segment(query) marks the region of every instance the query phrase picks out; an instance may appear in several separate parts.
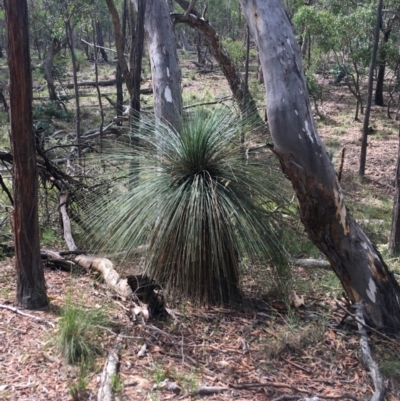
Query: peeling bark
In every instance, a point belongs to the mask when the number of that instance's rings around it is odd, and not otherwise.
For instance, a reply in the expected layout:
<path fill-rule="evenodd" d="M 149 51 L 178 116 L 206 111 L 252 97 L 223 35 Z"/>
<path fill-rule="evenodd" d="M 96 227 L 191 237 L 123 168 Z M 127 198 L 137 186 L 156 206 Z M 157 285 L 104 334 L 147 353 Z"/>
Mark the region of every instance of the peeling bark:
<path fill-rule="evenodd" d="M 345 205 L 341 188 L 327 153 L 318 135 L 312 115 L 298 47 L 289 19 L 280 0 L 240 0 L 248 24 L 258 47 L 265 80 L 268 118 L 275 152 L 280 161 L 283 172 L 291 181 L 299 202 L 300 217 L 311 240 L 326 256 L 352 302 L 364 301 L 369 318 L 377 327 L 396 332 L 400 331 L 400 288 L 374 245 L 349 213 Z"/>

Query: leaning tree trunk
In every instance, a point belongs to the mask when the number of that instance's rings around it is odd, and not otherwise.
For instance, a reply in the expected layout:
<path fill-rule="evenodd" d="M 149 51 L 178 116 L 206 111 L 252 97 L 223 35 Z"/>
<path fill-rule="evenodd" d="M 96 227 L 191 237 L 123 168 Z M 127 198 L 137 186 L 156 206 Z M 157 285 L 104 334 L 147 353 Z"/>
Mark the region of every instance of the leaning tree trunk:
<path fill-rule="evenodd" d="M 400 328 L 400 287 L 373 244 L 352 217 L 345 206 L 342 191 L 327 153 L 316 130 L 308 97 L 298 46 L 288 17 L 280 0 L 240 0 L 246 18 L 258 47 L 265 79 L 268 119 L 274 144 L 273 150 L 278 157 L 285 175 L 290 179 L 298 199 L 301 219 L 311 240 L 326 256 L 352 302 L 364 301 L 369 318 L 377 327 L 398 332 Z"/>
<path fill-rule="evenodd" d="M 14 165 L 13 170 L 14 210 L 13 220 L 15 255 L 15 264 L 17 275 L 17 302 L 19 306 L 30 309 L 38 309 L 48 305 L 44 276 L 40 252 L 38 213 L 38 180 L 36 163 L 35 140 L 32 125 L 32 87 L 29 40 L 28 14 L 26 0 L 5 0 L 4 4 L 8 31 L 8 54 L 10 89 L 11 142 L 12 144 Z"/>
<path fill-rule="evenodd" d="M 49 99 L 52 101 L 57 101 L 58 97 L 55 88 L 53 73 L 53 69 L 54 59 L 55 55 L 61 51 L 61 44 L 59 40 L 54 36 L 50 45 L 46 59 L 44 69 L 44 76 L 47 82 L 48 89 L 49 95 Z"/>
<path fill-rule="evenodd" d="M 176 42 L 172 24 L 166 0 L 146 2 L 145 23 L 144 27 L 148 37 L 149 52 L 151 67 L 155 115 L 157 119 L 169 124 L 176 129 L 179 129 L 182 107 L 181 80 L 181 74 L 176 49 Z"/>
<path fill-rule="evenodd" d="M 171 14 L 174 23 L 185 23 L 190 26 L 201 32 L 206 42 L 208 48 L 219 64 L 222 70 L 224 75 L 227 80 L 233 95 L 241 111 L 244 115 L 257 110 L 256 104 L 249 91 L 246 83 L 238 72 L 234 62 L 223 47 L 215 28 L 210 23 L 210 22 L 201 17 L 199 13 L 193 8 L 190 13 L 185 12 L 185 14 Z M 178 0 L 177 3 L 186 10 L 191 6 L 186 0 Z M 259 114 L 255 113 L 256 117 Z"/>

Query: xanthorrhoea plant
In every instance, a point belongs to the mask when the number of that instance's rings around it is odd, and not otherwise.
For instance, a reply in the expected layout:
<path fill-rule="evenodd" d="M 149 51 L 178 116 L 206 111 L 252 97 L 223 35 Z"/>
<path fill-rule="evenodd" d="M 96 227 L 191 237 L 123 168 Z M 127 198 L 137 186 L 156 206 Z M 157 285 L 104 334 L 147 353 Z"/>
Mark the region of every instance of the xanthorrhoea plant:
<path fill-rule="evenodd" d="M 149 244 L 145 260 L 147 274 L 163 286 L 168 293 L 177 293 L 197 303 L 227 303 L 237 299 L 240 294 L 239 285 L 239 269 L 242 257 L 271 260 L 282 274 L 286 265 L 283 248 L 277 241 L 275 221 L 270 211 L 283 201 L 276 184 L 276 179 L 264 163 L 244 158 L 241 134 L 245 131 L 249 134 L 254 128 L 229 111 L 218 109 L 211 112 L 201 111 L 183 120 L 179 133 L 162 124 L 142 123 L 140 131 L 137 135 L 139 146 L 134 147 L 114 142 L 106 157 L 112 167 L 107 169 L 109 176 L 104 192 L 93 199 L 89 220 L 97 239 L 97 246 L 107 252 L 124 252 L 127 258 L 133 257 L 136 246 Z"/>

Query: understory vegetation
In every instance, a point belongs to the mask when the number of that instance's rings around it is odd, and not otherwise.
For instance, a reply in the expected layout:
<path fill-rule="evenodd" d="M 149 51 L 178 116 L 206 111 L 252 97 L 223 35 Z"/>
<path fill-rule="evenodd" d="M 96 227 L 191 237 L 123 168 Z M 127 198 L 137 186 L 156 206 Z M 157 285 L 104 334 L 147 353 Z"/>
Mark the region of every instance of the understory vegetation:
<path fill-rule="evenodd" d="M 110 393 L 115 400 L 214 399 L 267 400 L 300 399 L 369 399 L 374 388 L 360 352 L 360 338 L 354 312 L 342 286 L 323 254 L 308 238 L 300 218 L 297 199 L 276 158 L 265 114 L 265 86 L 260 78 L 258 52 L 250 41 L 248 86 L 259 115 L 243 115 L 218 64 L 195 31 L 186 30 L 193 49 L 178 52 L 182 75 L 183 118 L 179 129 L 155 120 L 148 53 L 143 60 L 139 120 L 129 115 L 128 94 L 124 86 L 124 112 L 116 118 L 117 97 L 114 82 L 117 67 L 106 44 L 110 60 L 105 63 L 89 45 L 75 50 L 79 67 L 78 80 L 92 83 L 79 87 L 81 133 L 77 139 L 72 64 L 63 47 L 55 56 L 53 70 L 58 100 L 49 100 L 44 66 L 45 58 L 38 43 L 32 52 L 33 78 L 33 115 L 38 161 L 40 245 L 50 306 L 28 315 L 14 309 L 16 289 L 14 266 L 12 168 L 9 136 L 10 124 L 7 110 L 0 111 L 0 400 L 94 400 L 107 373 Z M 375 245 L 396 278 L 400 280 L 400 258 L 389 254 L 388 244 L 392 222 L 398 140 L 398 104 L 399 60 L 394 34 L 387 43 L 385 106 L 372 106 L 365 178 L 358 178 L 363 112 L 371 40 L 369 27 L 374 17 L 371 3 L 350 14 L 341 1 L 332 1 L 321 9 L 295 1 L 285 1 L 304 55 L 305 74 L 316 125 L 343 190 L 347 208 Z M 373 356 L 388 387 L 387 401 L 400 400 L 400 342 L 367 327 Z M 222 43 L 237 66 L 241 78 L 245 75 L 246 51 L 245 22 L 239 8 L 227 17 L 217 1 L 209 1 L 212 22 L 224 26 Z M 0 58 L 0 94 L 8 79 L 6 59 Z M 95 30 L 89 23 L 81 29 L 94 35 Z M 197 7 L 206 13 L 205 1 L 199 0 Z M 121 284 L 129 297 L 114 289 Z M 107 83 L 97 88 L 92 85 L 95 80 Z M 58 33 L 65 27 L 54 24 Z M 88 257 L 86 265 L 78 259 Z M 363 33 L 356 21 L 362 21 Z M 95 264 L 106 261 L 99 269 Z"/>

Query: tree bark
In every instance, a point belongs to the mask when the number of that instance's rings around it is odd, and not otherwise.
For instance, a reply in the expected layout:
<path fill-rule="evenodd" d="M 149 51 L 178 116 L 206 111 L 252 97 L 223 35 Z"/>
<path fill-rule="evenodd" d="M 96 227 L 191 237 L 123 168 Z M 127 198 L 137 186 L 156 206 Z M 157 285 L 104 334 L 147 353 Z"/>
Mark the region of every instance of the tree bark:
<path fill-rule="evenodd" d="M 117 52 L 118 62 L 121 68 L 122 75 L 124 77 L 128 92 L 131 94 L 132 90 L 132 84 L 128 66 L 124 54 L 124 38 L 118 13 L 113 0 L 106 0 L 107 6 L 111 15 L 114 28 L 115 44 Z"/>
<path fill-rule="evenodd" d="M 179 131 L 180 120 L 182 111 L 181 74 L 176 49 L 176 43 L 169 11 L 166 0 L 146 2 L 145 23 L 144 27 L 148 37 L 149 52 L 151 67 L 155 115 L 156 119 L 169 124 Z"/>
<path fill-rule="evenodd" d="M 4 4 L 8 31 L 8 55 L 10 91 L 11 140 L 14 164 L 13 171 L 14 211 L 14 229 L 15 263 L 17 278 L 17 304 L 21 307 L 31 309 L 38 309 L 48 305 L 44 276 L 40 253 L 38 213 L 38 179 L 36 163 L 35 140 L 33 131 L 32 108 L 32 84 L 29 45 L 28 13 L 26 0 L 5 0 Z"/>
<path fill-rule="evenodd" d="M 268 119 L 274 146 L 273 150 L 279 159 L 284 173 L 291 181 L 299 202 L 300 217 L 311 240 L 326 256 L 352 302 L 364 301 L 369 318 L 376 327 L 395 332 L 400 331 L 400 287 L 387 267 L 376 248 L 352 217 L 345 206 L 342 191 L 327 153 L 316 130 L 308 97 L 299 49 L 288 17 L 280 0 L 240 0 L 245 15 L 253 37 L 257 43 L 265 79 Z"/>
<path fill-rule="evenodd" d="M 385 46 L 389 40 L 390 35 L 391 31 L 391 23 L 388 28 L 384 32 L 383 42 L 380 49 L 379 54 L 380 63 L 379 66 L 377 78 L 377 82 L 375 92 L 375 104 L 382 107 L 384 106 L 383 89 L 384 85 L 384 81 L 386 66 L 386 50 Z"/>
<path fill-rule="evenodd" d="M 97 19 L 95 25 L 97 40 L 97 45 L 100 52 L 104 61 L 104 62 L 108 62 L 108 57 L 106 52 L 104 48 L 104 42 L 101 25 L 99 21 Z"/>
<path fill-rule="evenodd" d="M 47 82 L 48 89 L 49 95 L 49 99 L 52 101 L 57 101 L 58 97 L 55 89 L 53 73 L 53 63 L 55 55 L 59 53 L 61 49 L 61 44 L 58 39 L 54 37 L 50 45 L 46 59 L 45 64 L 44 72 L 44 76 Z"/>
<path fill-rule="evenodd" d="M 133 46 L 134 46 L 133 53 L 133 61 L 131 66 L 132 72 L 132 85 L 131 108 L 133 112 L 135 117 L 138 118 L 140 111 L 140 95 L 141 73 L 142 60 L 144 43 L 144 24 L 145 18 L 146 0 L 137 0 L 137 14 L 136 31 Z"/>
<path fill-rule="evenodd" d="M 74 94 L 75 100 L 76 122 L 76 139 L 78 159 L 78 162 L 80 165 L 82 154 L 80 145 L 81 143 L 80 135 L 81 137 L 80 126 L 80 104 L 78 86 L 77 71 L 78 69 L 77 62 L 74 50 L 73 37 L 73 31 L 70 20 L 68 17 L 65 21 L 67 44 L 70 50 L 71 57 L 73 70 Z"/>
<path fill-rule="evenodd" d="M 373 80 L 374 72 L 379 41 L 379 36 L 382 16 L 382 12 L 383 0 L 379 0 L 377 11 L 373 50 L 370 65 L 368 84 L 368 92 L 363 125 L 363 132 L 361 148 L 360 163 L 359 176 L 362 177 L 365 175 L 365 170 L 367 150 L 368 133 L 370 113 L 372 104 L 373 86 Z"/>

